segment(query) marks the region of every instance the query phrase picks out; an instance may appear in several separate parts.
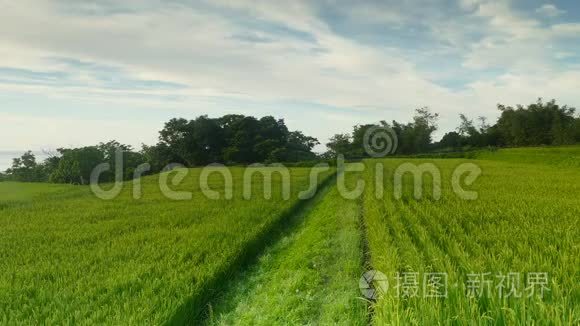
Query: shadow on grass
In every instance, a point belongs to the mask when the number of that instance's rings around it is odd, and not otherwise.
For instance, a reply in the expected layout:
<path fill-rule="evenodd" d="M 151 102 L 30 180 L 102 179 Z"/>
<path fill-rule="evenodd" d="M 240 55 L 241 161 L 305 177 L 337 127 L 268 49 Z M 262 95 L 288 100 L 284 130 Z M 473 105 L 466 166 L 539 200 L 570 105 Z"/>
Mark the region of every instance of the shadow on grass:
<path fill-rule="evenodd" d="M 307 214 L 302 214 L 311 204 L 326 193 L 330 185 L 336 178 L 336 172 L 326 178 L 320 185 L 316 193 L 312 198 L 305 200 L 300 200 L 280 217 L 270 228 L 266 228 L 244 247 L 240 254 L 232 260 L 230 264 L 226 266 L 211 279 L 200 293 L 191 297 L 175 312 L 173 316 L 166 324 L 169 325 L 204 324 L 211 315 L 211 307 L 210 303 L 220 301 L 221 294 L 226 293 L 231 284 L 234 284 L 240 272 L 248 268 L 257 261 L 259 257 L 267 247 L 275 243 L 296 226 L 305 218 Z"/>

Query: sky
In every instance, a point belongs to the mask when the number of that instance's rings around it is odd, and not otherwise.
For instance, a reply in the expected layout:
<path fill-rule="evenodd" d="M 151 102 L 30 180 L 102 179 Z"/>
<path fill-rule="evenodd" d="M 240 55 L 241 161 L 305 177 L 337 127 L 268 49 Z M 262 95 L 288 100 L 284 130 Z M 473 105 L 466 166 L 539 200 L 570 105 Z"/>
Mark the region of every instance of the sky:
<path fill-rule="evenodd" d="M 0 0 L 0 152 L 16 152 L 28 149 L 39 152 L 65 147 L 89 145 L 113 139 L 140 148 L 141 143 L 154 144 L 165 121 L 175 117 L 194 118 L 200 115 L 218 116 L 233 113 L 284 118 L 289 128 L 317 137 L 324 144 L 332 134 L 352 131 L 352 125 L 386 120 L 409 121 L 415 109 L 425 106 L 440 114 L 437 138 L 457 127 L 459 112 L 471 117 L 485 116 L 494 122 L 498 115 L 496 104 L 516 105 L 534 102 L 539 97 L 578 107 L 580 100 L 580 0 L 506 0 L 328 1 L 212 1 L 148 0 L 136 1 Z M 10 163 L 0 155 L 0 170 Z"/>

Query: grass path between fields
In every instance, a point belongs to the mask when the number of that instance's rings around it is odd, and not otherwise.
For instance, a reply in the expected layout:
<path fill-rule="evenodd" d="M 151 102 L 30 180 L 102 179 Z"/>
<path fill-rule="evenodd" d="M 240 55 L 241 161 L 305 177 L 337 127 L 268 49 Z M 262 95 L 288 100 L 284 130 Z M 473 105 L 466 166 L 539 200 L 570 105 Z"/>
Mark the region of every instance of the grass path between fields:
<path fill-rule="evenodd" d="M 212 325 L 330 324 L 361 325 L 367 324 L 367 304 L 360 296 L 358 281 L 362 273 L 362 243 L 359 225 L 359 206 L 356 201 L 343 199 L 339 194 L 335 182 L 326 187 L 293 218 L 295 225 L 283 232 L 279 240 L 267 249 L 259 258 L 256 264 L 230 282 L 226 291 L 212 302 L 204 323 Z"/>

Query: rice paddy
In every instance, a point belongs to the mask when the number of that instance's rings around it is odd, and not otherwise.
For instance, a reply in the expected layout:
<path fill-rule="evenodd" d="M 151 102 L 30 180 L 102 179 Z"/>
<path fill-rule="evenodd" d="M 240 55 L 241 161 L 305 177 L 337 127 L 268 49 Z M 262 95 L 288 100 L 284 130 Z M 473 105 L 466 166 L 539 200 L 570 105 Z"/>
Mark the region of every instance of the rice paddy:
<path fill-rule="evenodd" d="M 190 193 L 186 200 L 171 200 L 159 189 L 159 175 L 141 179 L 141 198 L 135 200 L 133 182 L 127 182 L 119 196 L 112 200 L 99 200 L 87 187 L 34 184 L 0 183 L 0 324 L 208 324 L 213 325 L 334 324 L 417 325 L 440 324 L 539 324 L 572 325 L 580 323 L 580 172 L 573 160 L 577 147 L 554 149 L 516 149 L 479 154 L 476 159 L 365 159 L 363 172 L 345 172 L 348 190 L 364 180 L 365 187 L 360 198 L 344 199 L 332 171 L 323 172 L 315 181 L 319 188 L 311 199 L 301 199 L 300 193 L 309 189 L 311 176 L 309 168 L 291 168 L 289 199 L 284 199 L 284 178 L 274 175 L 270 200 L 262 195 L 265 185 L 257 174 L 251 180 L 253 191 L 250 200 L 244 197 L 244 167 L 231 168 L 233 179 L 232 199 L 227 199 L 226 182 L 218 175 L 212 175 L 207 187 L 198 185 L 202 169 L 189 169 L 187 178 L 169 186 L 173 191 Z M 402 176 L 401 193 L 397 195 L 395 171 L 402 164 L 415 164 L 431 163 L 441 174 L 440 178 L 427 174 L 422 177 L 422 198 L 417 198 L 412 173 Z M 451 181 L 456 167 L 467 162 L 477 165 L 483 171 L 473 184 L 460 177 L 463 189 L 477 193 L 477 199 L 469 200 L 459 197 Z M 376 286 L 378 296 L 369 299 L 359 288 L 360 277 L 368 270 L 377 270 L 387 277 L 388 287 Z M 207 198 L 207 189 L 217 190 L 217 199 Z M 433 191 L 433 186 L 442 188 L 439 197 Z M 541 162 L 548 156 L 557 164 Z M 377 164 L 382 164 L 382 174 L 377 174 Z"/>

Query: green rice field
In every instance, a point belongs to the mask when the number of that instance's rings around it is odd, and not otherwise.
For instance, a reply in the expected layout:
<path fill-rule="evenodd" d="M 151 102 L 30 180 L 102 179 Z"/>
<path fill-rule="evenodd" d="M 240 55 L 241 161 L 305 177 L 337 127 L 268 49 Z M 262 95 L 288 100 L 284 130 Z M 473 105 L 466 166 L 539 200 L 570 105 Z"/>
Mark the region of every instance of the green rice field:
<path fill-rule="evenodd" d="M 300 199 L 299 193 L 310 188 L 310 168 L 290 168 L 290 198 L 283 198 L 283 178 L 274 174 L 271 199 L 262 197 L 264 184 L 258 174 L 250 180 L 254 190 L 251 200 L 243 198 L 244 167 L 233 168 L 233 199 L 225 199 L 227 185 L 219 175 L 211 175 L 209 187 L 218 192 L 220 199 L 208 199 L 199 185 L 201 169 L 189 169 L 187 177 L 170 189 L 192 193 L 187 200 L 171 200 L 161 192 L 157 175 L 142 178 L 142 198 L 133 198 L 134 183 L 128 181 L 120 195 L 112 200 L 101 200 L 85 186 L 0 183 L 0 324 L 101 324 L 314 325 L 518 325 L 576 325 L 580 323 L 580 172 L 577 159 L 580 147 L 508 149 L 479 153 L 475 159 L 436 159 L 392 158 L 363 160 L 364 171 L 344 173 L 337 177 L 334 169 L 320 174 L 314 181 L 319 190 L 310 199 Z M 415 180 L 410 173 L 403 175 L 400 194 L 394 182 L 396 168 L 409 163 L 416 166 L 427 163 L 440 171 L 440 179 L 429 174 L 421 175 L 421 198 L 416 198 Z M 460 176 L 461 189 L 477 193 L 477 199 L 461 199 L 452 183 L 454 170 L 463 163 L 475 164 L 482 172 L 473 183 Z M 379 271 L 388 280 L 374 280 L 371 285 L 378 295 L 370 297 L 359 289 L 362 274 L 371 270 Z M 344 179 L 349 190 L 364 182 L 364 190 L 355 198 L 345 198 L 337 182 Z M 440 196 L 433 192 L 434 186 L 441 189 Z"/>

